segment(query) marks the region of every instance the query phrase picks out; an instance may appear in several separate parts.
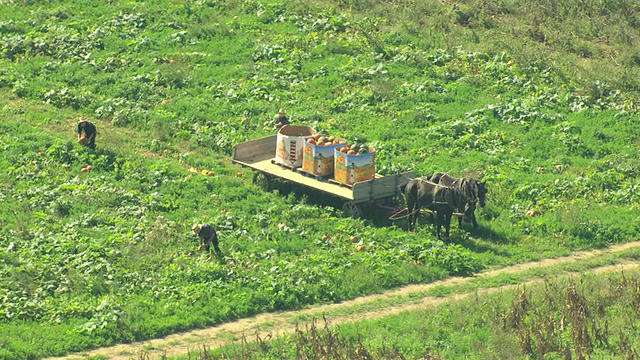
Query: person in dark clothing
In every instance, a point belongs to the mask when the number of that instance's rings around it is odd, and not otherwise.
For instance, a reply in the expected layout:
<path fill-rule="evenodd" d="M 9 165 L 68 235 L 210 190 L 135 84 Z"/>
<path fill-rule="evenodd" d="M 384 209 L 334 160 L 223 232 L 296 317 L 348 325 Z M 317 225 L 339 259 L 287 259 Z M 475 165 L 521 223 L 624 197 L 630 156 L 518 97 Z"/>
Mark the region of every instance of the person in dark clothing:
<path fill-rule="evenodd" d="M 80 142 L 87 146 L 91 149 L 95 149 L 95 139 L 97 134 L 97 130 L 95 125 L 87 120 L 87 118 L 83 116 L 78 123 L 77 131 L 78 137 L 78 142 Z M 87 140 L 85 143 L 81 142 L 82 135 L 83 131 L 85 136 Z"/>
<path fill-rule="evenodd" d="M 218 240 L 216 232 L 214 228 L 208 224 L 195 224 L 191 229 L 193 234 L 199 237 L 201 246 L 209 253 L 211 244 L 213 244 L 214 248 L 217 253 L 220 253 L 221 251 L 218 244 Z"/>
<path fill-rule="evenodd" d="M 277 116 L 275 121 L 275 125 L 278 129 L 282 127 L 283 126 L 291 124 L 288 118 L 284 109 L 280 109 Z"/>

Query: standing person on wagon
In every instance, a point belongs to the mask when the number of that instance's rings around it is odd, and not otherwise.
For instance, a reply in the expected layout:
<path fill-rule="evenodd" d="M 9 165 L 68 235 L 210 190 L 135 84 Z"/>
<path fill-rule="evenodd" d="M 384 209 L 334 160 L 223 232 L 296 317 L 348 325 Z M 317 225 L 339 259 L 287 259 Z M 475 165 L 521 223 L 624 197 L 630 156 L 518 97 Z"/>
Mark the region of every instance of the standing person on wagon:
<path fill-rule="evenodd" d="M 78 142 L 82 143 L 82 144 L 87 146 L 91 149 L 95 149 L 95 138 L 97 134 L 97 130 L 95 125 L 87 120 L 87 116 L 82 116 L 79 121 L 77 126 Z M 87 141 L 83 142 L 81 141 L 83 131 Z"/>
<path fill-rule="evenodd" d="M 277 117 L 276 115 L 275 125 L 278 129 L 282 127 L 283 126 L 288 125 L 291 123 L 286 115 L 286 111 L 282 108 L 278 111 Z"/>

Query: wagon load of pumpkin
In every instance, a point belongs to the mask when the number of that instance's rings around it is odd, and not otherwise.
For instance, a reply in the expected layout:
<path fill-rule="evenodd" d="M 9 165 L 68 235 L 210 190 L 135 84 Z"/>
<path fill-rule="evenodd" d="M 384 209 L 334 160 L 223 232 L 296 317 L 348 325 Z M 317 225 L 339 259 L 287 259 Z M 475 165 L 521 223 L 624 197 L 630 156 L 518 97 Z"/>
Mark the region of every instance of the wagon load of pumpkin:
<path fill-rule="evenodd" d="M 334 172 L 334 153 L 336 148 L 346 145 L 347 143 L 346 139 L 325 134 L 318 133 L 311 137 L 305 139 L 302 170 L 303 171 L 310 174 L 321 177 L 331 177 Z"/>
<path fill-rule="evenodd" d="M 369 180 L 375 176 L 375 149 L 365 144 L 347 144 L 336 148 L 334 154 L 334 180 L 339 183 L 351 185 L 357 182 Z"/>
<path fill-rule="evenodd" d="M 303 149 L 305 139 L 313 137 L 316 131 L 312 128 L 307 126 L 298 126 L 286 125 L 279 129 L 276 138 L 276 149 L 274 162 L 292 168 L 298 168 L 302 166 L 303 160 Z"/>

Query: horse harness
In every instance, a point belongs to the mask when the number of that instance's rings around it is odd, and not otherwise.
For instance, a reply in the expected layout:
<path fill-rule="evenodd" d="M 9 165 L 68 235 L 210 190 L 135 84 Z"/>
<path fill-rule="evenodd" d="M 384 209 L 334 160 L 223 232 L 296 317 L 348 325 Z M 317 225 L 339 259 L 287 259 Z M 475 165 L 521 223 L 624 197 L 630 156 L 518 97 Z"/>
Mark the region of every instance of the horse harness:
<path fill-rule="evenodd" d="M 449 186 L 440 184 L 436 184 L 437 187 L 442 188 L 447 188 L 451 189 L 456 192 L 459 191 L 455 186 Z M 450 203 L 446 201 L 437 201 L 434 199 L 435 200 L 430 203 L 436 205 L 446 205 Z M 422 182 L 432 182 L 427 179 L 423 178 L 417 178 Z M 474 201 L 477 201 L 477 197 L 476 200 Z"/>
<path fill-rule="evenodd" d="M 459 187 L 465 189 L 465 197 L 469 203 L 477 204 L 479 198 L 478 193 L 478 187 L 476 181 L 472 180 L 473 179 L 460 178 L 453 183 L 461 182 Z"/>

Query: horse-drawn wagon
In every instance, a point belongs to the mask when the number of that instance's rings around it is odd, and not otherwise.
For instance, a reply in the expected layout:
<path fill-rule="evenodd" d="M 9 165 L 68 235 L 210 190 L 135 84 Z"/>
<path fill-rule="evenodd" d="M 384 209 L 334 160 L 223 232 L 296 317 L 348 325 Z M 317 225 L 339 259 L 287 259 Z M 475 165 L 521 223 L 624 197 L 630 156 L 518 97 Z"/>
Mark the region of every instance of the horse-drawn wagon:
<path fill-rule="evenodd" d="M 339 199 L 342 203 L 342 210 L 344 215 L 356 218 L 362 217 L 365 208 L 371 206 L 390 206 L 395 203 L 402 202 L 402 194 L 399 189 L 416 176 L 414 172 L 406 172 L 398 174 L 384 176 L 377 174 L 368 180 L 356 182 L 350 185 L 336 182 L 331 179 L 310 176 L 296 168 L 288 167 L 275 161 L 274 154 L 277 143 L 277 135 L 270 136 L 237 144 L 234 148 L 232 162 L 254 170 L 253 182 L 265 190 L 270 190 L 274 179 L 285 180 Z"/>

